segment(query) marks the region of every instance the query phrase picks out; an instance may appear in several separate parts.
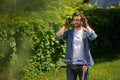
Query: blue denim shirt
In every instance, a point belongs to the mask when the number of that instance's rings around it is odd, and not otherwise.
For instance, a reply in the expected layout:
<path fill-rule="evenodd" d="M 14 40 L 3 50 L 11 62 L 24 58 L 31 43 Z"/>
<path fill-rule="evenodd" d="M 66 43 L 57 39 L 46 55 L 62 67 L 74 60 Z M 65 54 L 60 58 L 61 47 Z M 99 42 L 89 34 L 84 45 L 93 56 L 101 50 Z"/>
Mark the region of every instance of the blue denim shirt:
<path fill-rule="evenodd" d="M 93 29 L 91 33 L 87 32 L 87 31 L 84 27 L 83 32 L 83 38 L 84 46 L 85 56 L 87 63 L 88 66 L 90 66 L 94 64 L 93 58 L 92 57 L 90 51 L 88 40 L 94 40 L 97 36 L 97 35 Z M 63 35 L 64 36 L 58 36 L 57 34 L 57 39 L 62 40 L 62 39 L 66 39 L 66 50 L 65 59 L 67 60 L 71 60 L 73 55 L 73 41 L 74 29 L 70 29 L 66 31 L 65 31 Z M 73 64 L 70 62 L 66 62 L 66 64 Z"/>

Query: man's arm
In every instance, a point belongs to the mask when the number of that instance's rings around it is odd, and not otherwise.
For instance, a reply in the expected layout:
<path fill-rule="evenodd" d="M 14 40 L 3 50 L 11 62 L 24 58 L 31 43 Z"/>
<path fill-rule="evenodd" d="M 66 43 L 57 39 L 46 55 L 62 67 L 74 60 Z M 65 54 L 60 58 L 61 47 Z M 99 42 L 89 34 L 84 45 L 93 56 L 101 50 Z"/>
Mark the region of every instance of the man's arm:
<path fill-rule="evenodd" d="M 63 28 L 59 28 L 61 29 L 56 33 L 57 39 L 61 39 L 59 40 L 63 39 L 63 36 L 66 28 L 67 28 L 68 25 L 65 21 L 65 24 L 61 27 Z"/>
<path fill-rule="evenodd" d="M 64 25 L 61 29 L 60 27 L 60 29 L 57 33 L 57 36 L 63 36 L 64 33 L 66 28 Z"/>
<path fill-rule="evenodd" d="M 87 36 L 89 40 L 93 40 L 97 38 L 97 35 L 93 29 L 90 31 L 92 32 L 88 32 L 87 30 L 88 35 L 87 33 Z"/>
<path fill-rule="evenodd" d="M 85 17 L 85 22 L 84 26 L 86 29 L 88 33 L 88 36 L 89 40 L 94 40 L 97 36 L 97 35 L 94 30 L 90 27 L 86 18 Z"/>
<path fill-rule="evenodd" d="M 90 26 L 88 25 L 87 24 L 86 29 L 90 34 L 92 31 L 92 30 Z"/>
<path fill-rule="evenodd" d="M 84 17 L 81 19 L 83 23 L 85 28 L 86 28 L 87 32 L 90 33 L 92 32 L 92 30 L 88 23 L 88 21 L 86 17 Z"/>

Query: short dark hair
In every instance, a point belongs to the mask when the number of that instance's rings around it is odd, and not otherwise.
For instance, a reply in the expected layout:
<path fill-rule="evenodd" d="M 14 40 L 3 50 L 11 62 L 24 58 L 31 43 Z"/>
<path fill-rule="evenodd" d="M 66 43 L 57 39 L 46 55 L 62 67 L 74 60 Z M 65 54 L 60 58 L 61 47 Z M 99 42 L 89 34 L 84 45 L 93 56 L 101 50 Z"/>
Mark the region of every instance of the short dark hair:
<path fill-rule="evenodd" d="M 72 20 L 74 17 L 75 16 L 79 16 L 84 17 L 84 15 L 80 12 L 74 12 L 72 16 Z"/>

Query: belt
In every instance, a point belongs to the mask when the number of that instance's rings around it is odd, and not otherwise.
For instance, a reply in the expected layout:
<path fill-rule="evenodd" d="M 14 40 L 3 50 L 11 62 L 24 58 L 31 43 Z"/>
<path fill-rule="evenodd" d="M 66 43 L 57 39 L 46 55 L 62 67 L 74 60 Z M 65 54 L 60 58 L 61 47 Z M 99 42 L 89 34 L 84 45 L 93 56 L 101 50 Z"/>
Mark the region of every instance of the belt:
<path fill-rule="evenodd" d="M 67 65 L 68 69 L 69 68 L 75 69 L 82 68 L 83 65 Z"/>

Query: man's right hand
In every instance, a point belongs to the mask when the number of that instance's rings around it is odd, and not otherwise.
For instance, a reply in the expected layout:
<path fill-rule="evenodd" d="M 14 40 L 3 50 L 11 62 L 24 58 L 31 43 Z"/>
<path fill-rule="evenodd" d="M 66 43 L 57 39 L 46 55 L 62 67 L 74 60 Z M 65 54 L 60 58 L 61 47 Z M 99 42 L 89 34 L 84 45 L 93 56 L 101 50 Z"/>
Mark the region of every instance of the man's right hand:
<path fill-rule="evenodd" d="M 66 23 L 65 22 L 63 26 L 66 27 L 69 25 Z"/>
<path fill-rule="evenodd" d="M 66 18 L 66 23 L 65 21 L 64 27 L 66 27 L 71 23 L 72 19 L 70 18 Z"/>

